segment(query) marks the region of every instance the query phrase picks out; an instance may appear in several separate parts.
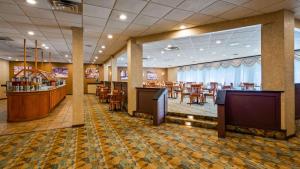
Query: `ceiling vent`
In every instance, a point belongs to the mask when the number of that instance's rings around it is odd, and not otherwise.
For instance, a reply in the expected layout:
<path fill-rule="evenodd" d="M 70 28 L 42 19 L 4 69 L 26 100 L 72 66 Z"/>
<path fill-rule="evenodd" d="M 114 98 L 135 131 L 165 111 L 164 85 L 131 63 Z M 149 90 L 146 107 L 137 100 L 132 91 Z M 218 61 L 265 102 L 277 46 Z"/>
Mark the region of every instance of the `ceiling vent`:
<path fill-rule="evenodd" d="M 0 35 L 0 41 L 13 41 L 11 38 L 7 37 L 1 37 Z"/>
<path fill-rule="evenodd" d="M 76 14 L 82 14 L 82 3 L 76 2 L 69 0 L 49 0 L 50 4 L 52 5 L 52 9 L 58 11 L 66 12 Z"/>

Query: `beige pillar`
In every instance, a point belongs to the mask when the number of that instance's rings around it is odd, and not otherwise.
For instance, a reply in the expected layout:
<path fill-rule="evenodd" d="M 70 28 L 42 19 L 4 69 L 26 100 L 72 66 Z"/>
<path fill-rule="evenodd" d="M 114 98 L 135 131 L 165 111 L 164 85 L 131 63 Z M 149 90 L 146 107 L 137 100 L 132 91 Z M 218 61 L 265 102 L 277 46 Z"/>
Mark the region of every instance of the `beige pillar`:
<path fill-rule="evenodd" d="M 135 40 L 133 39 L 132 39 L 128 41 L 127 45 L 128 65 L 128 113 L 133 116 L 133 113 L 136 109 L 136 87 L 142 87 L 143 79 L 143 64 L 142 59 L 143 49 L 141 44 L 136 44 Z"/>
<path fill-rule="evenodd" d="M 113 56 L 111 56 L 111 61 L 110 59 L 111 63 L 111 72 L 112 76 L 111 81 L 111 91 L 115 90 L 114 89 L 114 85 L 113 83 L 114 81 L 118 81 L 117 76 L 117 58 Z"/>
<path fill-rule="evenodd" d="M 83 106 L 84 98 L 84 86 L 83 76 L 84 78 L 83 71 L 83 64 L 84 66 L 83 59 L 83 28 L 79 28 L 75 27 L 77 28 L 72 28 L 72 47 L 73 67 L 73 94 L 72 98 L 73 118 L 73 126 L 77 126 L 84 125 L 84 110 Z"/>
<path fill-rule="evenodd" d="M 113 56 L 111 58 L 111 65 L 112 71 L 111 69 L 112 73 L 112 81 L 118 81 L 118 76 L 117 61 L 117 57 Z"/>
<path fill-rule="evenodd" d="M 281 129 L 286 130 L 287 132 L 287 136 L 295 134 L 295 101 L 294 74 L 294 16 L 292 12 L 286 11 L 281 11 L 276 14 L 276 21 L 266 24 L 262 25 L 262 88 L 265 90 L 276 90 L 283 91 L 281 99 Z"/>
<path fill-rule="evenodd" d="M 110 64 L 106 63 L 103 65 L 104 69 L 104 73 L 103 71 L 104 75 L 104 81 L 108 81 L 109 77 L 109 67 L 108 69 L 109 65 Z"/>

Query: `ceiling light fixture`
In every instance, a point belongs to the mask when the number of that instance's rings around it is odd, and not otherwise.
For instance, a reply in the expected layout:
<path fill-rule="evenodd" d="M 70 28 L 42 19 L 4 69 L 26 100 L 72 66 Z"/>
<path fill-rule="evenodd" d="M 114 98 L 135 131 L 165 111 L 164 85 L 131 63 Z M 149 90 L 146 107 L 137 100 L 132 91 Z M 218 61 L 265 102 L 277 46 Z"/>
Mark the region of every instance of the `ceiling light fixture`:
<path fill-rule="evenodd" d="M 186 29 L 186 26 L 185 25 L 181 25 L 180 28 L 181 29 Z"/>
<path fill-rule="evenodd" d="M 177 54 L 178 58 L 180 55 L 181 54 Z"/>
<path fill-rule="evenodd" d="M 68 58 L 68 55 L 66 53 L 65 57 Z"/>
<path fill-rule="evenodd" d="M 47 60 L 44 60 L 44 62 L 47 62 Z"/>
<path fill-rule="evenodd" d="M 231 43 L 230 46 L 238 46 L 240 44 L 238 43 Z"/>
<path fill-rule="evenodd" d="M 166 46 L 169 48 L 171 48 L 173 46 L 169 44 L 169 45 Z"/>
<path fill-rule="evenodd" d="M 33 5 L 35 5 L 37 3 L 36 0 L 26 0 L 27 3 Z"/>
<path fill-rule="evenodd" d="M 45 46 L 46 51 L 48 49 L 50 48 L 47 46 Z"/>
<path fill-rule="evenodd" d="M 16 59 L 16 61 L 19 61 L 19 59 Z"/>
<path fill-rule="evenodd" d="M 252 45 L 247 45 L 244 47 L 250 48 L 251 46 Z"/>
<path fill-rule="evenodd" d="M 8 57 L 8 59 L 12 59 L 12 57 Z"/>
<path fill-rule="evenodd" d="M 201 51 L 204 51 L 204 49 L 202 48 L 198 49 Z"/>
<path fill-rule="evenodd" d="M 114 36 L 110 34 L 109 33 L 107 37 L 110 39 L 114 38 L 112 37 Z"/>
<path fill-rule="evenodd" d="M 161 50 L 161 54 L 164 54 L 166 52 L 162 51 Z"/>
<path fill-rule="evenodd" d="M 95 56 L 95 59 L 98 59 L 98 56 Z"/>
<path fill-rule="evenodd" d="M 104 45 L 102 45 L 101 48 L 104 49 L 107 47 Z"/>
<path fill-rule="evenodd" d="M 100 53 L 103 53 L 103 51 L 101 50 L 97 51 Z"/>
<path fill-rule="evenodd" d="M 28 31 L 28 35 L 32 35 L 30 36 L 34 35 L 34 32 L 33 31 Z"/>
<path fill-rule="evenodd" d="M 121 14 L 119 17 L 120 20 L 126 20 L 127 18 L 127 16 L 125 14 Z"/>
<path fill-rule="evenodd" d="M 223 42 L 221 40 L 217 40 L 216 43 L 217 44 L 221 44 Z"/>
<path fill-rule="evenodd" d="M 46 45 L 44 43 L 40 46 L 45 47 Z"/>

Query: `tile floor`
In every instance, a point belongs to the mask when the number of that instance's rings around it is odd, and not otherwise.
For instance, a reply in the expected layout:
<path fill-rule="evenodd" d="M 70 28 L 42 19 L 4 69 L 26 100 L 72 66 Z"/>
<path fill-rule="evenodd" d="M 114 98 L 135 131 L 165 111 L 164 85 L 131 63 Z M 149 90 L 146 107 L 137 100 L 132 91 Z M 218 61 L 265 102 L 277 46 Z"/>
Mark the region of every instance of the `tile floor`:
<path fill-rule="evenodd" d="M 20 133 L 35 131 L 46 130 L 61 128 L 70 127 L 72 126 L 72 111 L 71 100 L 71 96 L 67 96 L 49 115 L 48 117 L 42 119 L 25 122 L 21 122 L 7 123 L 7 109 L 6 111 L 7 105 L 6 105 L 7 100 L 0 100 L 0 135 L 2 135 Z"/>
<path fill-rule="evenodd" d="M 131 117 L 126 113 L 118 112 L 112 113 L 108 111 L 107 105 L 99 104 L 94 96 L 88 95 L 84 99 L 85 113 L 85 126 L 77 128 L 66 128 L 0 136 L 0 168 L 5 168 L 9 169 L 16 168 L 80 168 L 84 169 L 95 168 L 117 168 L 121 169 L 140 168 L 155 168 L 159 169 L 170 168 L 186 169 L 203 168 L 233 168 L 240 169 L 244 168 L 257 169 L 271 168 L 294 169 L 300 168 L 300 133 L 298 132 L 296 136 L 288 140 L 284 141 L 233 133 L 228 133 L 227 139 L 218 139 L 216 130 L 189 127 L 173 124 L 163 124 L 159 127 L 153 126 L 150 120 Z"/>
<path fill-rule="evenodd" d="M 213 98 L 208 97 L 207 99 L 207 103 L 203 104 L 204 105 L 196 104 L 186 104 L 189 103 L 189 98 L 185 98 L 183 102 L 184 103 L 180 103 L 180 97 L 176 98 L 178 99 L 169 98 L 168 101 L 168 112 L 172 112 L 179 113 L 197 115 L 213 117 L 217 117 L 217 105 L 215 105 L 212 99 Z"/>

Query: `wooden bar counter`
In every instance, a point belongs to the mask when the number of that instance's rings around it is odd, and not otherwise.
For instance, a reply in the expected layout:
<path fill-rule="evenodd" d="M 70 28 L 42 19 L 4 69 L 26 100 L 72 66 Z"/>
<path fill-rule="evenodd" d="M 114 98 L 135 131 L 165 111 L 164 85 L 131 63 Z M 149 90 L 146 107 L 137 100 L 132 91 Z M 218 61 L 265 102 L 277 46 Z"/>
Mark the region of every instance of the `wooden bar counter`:
<path fill-rule="evenodd" d="M 7 94 L 8 101 L 7 102 L 7 121 L 10 122 L 18 122 L 34 120 L 42 118 L 47 117 L 52 110 L 65 98 L 66 94 L 66 87 L 67 86 L 63 85 L 61 86 L 53 87 L 48 90 L 32 91 L 21 91 L 17 92 L 13 91 L 8 91 Z"/>

